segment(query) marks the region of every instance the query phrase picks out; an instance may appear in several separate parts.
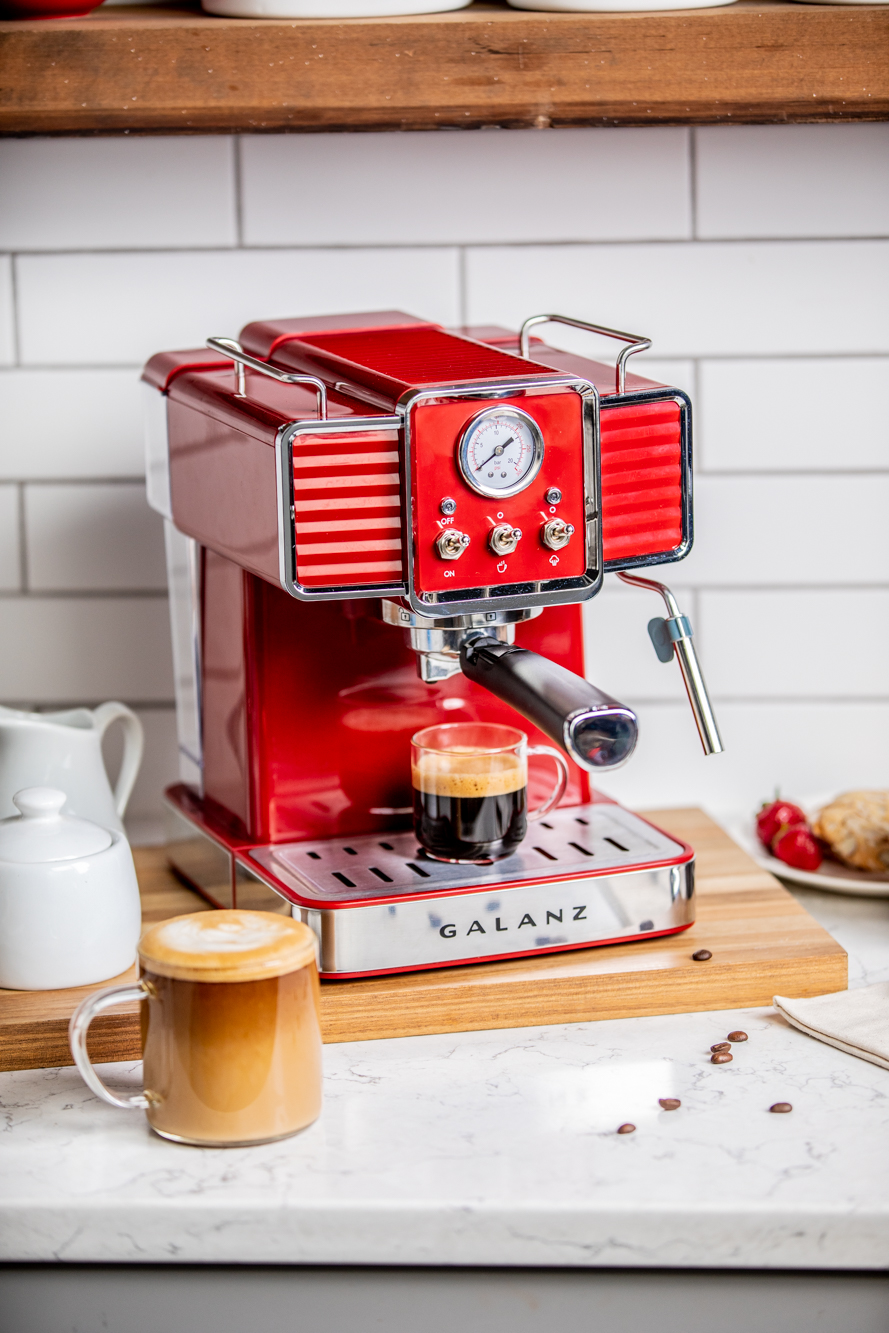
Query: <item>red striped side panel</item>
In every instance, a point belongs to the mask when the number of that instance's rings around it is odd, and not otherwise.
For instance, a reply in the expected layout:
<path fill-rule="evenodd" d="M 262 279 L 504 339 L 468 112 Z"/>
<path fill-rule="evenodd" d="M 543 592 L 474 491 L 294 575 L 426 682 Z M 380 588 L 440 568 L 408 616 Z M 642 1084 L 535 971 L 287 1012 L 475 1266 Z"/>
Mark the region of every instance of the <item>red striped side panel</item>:
<path fill-rule="evenodd" d="M 395 431 L 337 436 L 299 436 L 295 442 L 293 462 L 297 579 L 302 586 L 318 589 L 351 586 L 390 586 L 401 582 L 403 576 L 400 462 L 397 435 Z"/>
<path fill-rule="evenodd" d="M 601 406 L 601 447 L 603 552 L 605 561 L 669 552 L 679 546 L 682 540 L 682 478 L 680 406 L 675 400 L 614 407 Z"/>

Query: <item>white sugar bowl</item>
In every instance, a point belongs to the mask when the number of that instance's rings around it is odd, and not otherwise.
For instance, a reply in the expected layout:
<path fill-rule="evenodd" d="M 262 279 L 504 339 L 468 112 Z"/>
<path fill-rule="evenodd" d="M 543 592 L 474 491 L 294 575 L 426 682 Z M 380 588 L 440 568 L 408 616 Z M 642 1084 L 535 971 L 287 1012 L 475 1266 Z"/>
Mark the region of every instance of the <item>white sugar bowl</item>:
<path fill-rule="evenodd" d="M 140 897 L 131 851 L 124 835 L 79 818 L 61 814 L 66 793 L 49 787 L 32 787 L 21 790 L 12 798 L 21 815 L 0 821 L 0 988 L 25 990 L 60 989 L 104 981 L 125 971 L 134 961 L 141 925 Z"/>

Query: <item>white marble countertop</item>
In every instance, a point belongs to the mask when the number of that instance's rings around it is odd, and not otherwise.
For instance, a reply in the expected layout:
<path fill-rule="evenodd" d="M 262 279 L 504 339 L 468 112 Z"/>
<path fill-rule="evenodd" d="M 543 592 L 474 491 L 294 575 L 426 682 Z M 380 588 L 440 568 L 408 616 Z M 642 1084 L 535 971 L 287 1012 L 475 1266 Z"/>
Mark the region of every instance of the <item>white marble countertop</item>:
<path fill-rule="evenodd" d="M 95 1100 L 71 1068 L 0 1074 L 0 1260 L 90 1261 L 874 1269 L 889 1267 L 889 1072 L 808 1038 L 765 1009 L 364 1042 L 325 1047 L 325 1106 L 320 1122 L 293 1139 L 252 1149 L 210 1150 L 173 1145 L 150 1134 L 141 1112 L 121 1112 Z M 800 892 L 799 897 L 849 950 L 851 985 L 889 979 L 889 902 Z M 730 1065 L 711 1066 L 708 1047 L 738 1026 L 750 1034 Z M 105 1077 L 121 1086 L 139 1084 L 139 1065 L 104 1066 Z M 793 1102 L 792 1115 L 771 1115 L 767 1108 L 778 1099 Z M 657 1107 L 663 1096 L 679 1096 L 683 1108 L 667 1113 Z M 638 1126 L 634 1135 L 615 1134 L 625 1120 Z"/>

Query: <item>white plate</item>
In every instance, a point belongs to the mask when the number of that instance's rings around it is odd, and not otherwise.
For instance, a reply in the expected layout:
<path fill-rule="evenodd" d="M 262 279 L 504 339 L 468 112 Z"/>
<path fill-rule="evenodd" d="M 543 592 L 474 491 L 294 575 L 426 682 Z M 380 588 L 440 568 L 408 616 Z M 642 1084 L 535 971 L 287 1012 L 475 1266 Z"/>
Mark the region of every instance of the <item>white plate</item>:
<path fill-rule="evenodd" d="M 519 9 L 554 12 L 610 12 L 681 11 L 689 9 L 721 7 L 735 2 L 732 0 L 509 0 L 510 5 Z M 869 0 L 850 0 L 856 3 L 867 3 Z M 817 0 L 822 3 L 831 3 L 831 0 Z"/>
<path fill-rule="evenodd" d="M 465 8 L 472 0 L 202 0 L 203 11 L 219 16 L 254 18 L 334 19 L 403 16 L 445 12 Z"/>
<path fill-rule="evenodd" d="M 837 861 L 825 859 L 817 871 L 797 869 L 774 857 L 766 851 L 756 834 L 755 815 L 731 815 L 726 817 L 715 816 L 733 838 L 762 868 L 783 879 L 799 885 L 850 895 L 877 897 L 889 897 L 889 874 L 863 871 L 844 866 Z M 833 797 L 826 796 L 818 800 L 798 802 L 811 820 Z"/>

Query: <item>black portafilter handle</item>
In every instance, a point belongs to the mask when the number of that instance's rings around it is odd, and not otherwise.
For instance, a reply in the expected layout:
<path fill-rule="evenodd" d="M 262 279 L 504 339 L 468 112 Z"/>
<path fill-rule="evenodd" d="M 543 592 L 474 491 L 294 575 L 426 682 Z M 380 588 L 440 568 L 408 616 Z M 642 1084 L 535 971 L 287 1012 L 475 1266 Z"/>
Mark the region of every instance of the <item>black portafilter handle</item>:
<path fill-rule="evenodd" d="M 581 766 L 592 771 L 615 767 L 630 757 L 637 743 L 638 723 L 634 712 L 565 668 L 532 651 L 497 640 L 480 631 L 467 637 L 461 646 L 460 661 L 463 674 L 514 708 L 559 745 Z"/>

